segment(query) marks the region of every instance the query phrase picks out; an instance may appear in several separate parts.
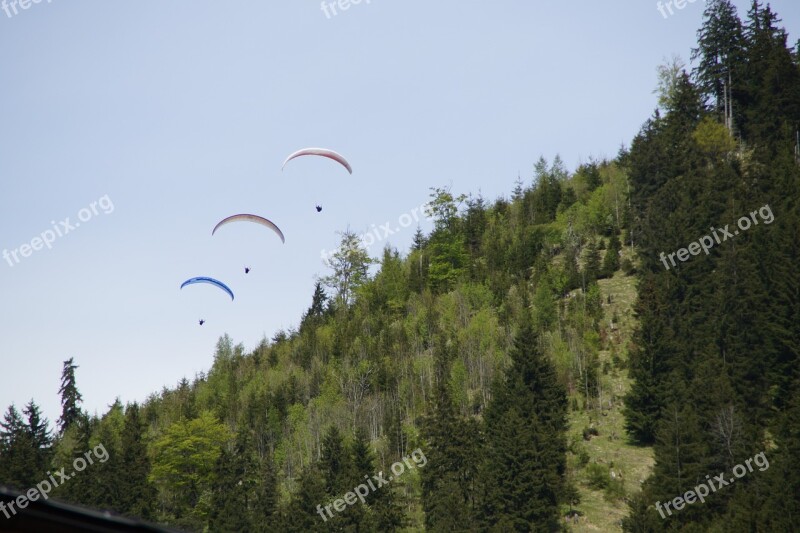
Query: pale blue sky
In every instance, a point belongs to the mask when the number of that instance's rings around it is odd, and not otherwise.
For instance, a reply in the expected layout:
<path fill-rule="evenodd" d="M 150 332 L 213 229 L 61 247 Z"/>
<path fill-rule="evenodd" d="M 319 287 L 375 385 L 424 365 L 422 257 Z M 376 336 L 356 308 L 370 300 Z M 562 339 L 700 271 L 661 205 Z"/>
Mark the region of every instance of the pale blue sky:
<path fill-rule="evenodd" d="M 74 225 L 81 210 L 107 195 L 113 205 L 112 213 L 99 212 L 66 235 L 12 266 L 0 258 L 0 409 L 35 398 L 52 422 L 60 415 L 58 391 L 62 361 L 74 356 L 86 409 L 100 413 L 119 396 L 123 402 L 145 399 L 148 394 L 210 368 L 216 339 L 226 332 L 250 349 L 263 337 L 296 324 L 310 302 L 315 275 L 325 273 L 319 252 L 337 245 L 337 232 L 348 227 L 360 233 L 398 218 L 426 201 L 430 185 L 452 185 L 454 192 L 481 192 L 489 199 L 508 194 L 519 172 L 529 182 L 536 159 L 560 154 L 570 169 L 591 157 L 614 157 L 621 143 L 628 143 L 655 106 L 656 66 L 675 53 L 687 60 L 702 18 L 702 3 L 689 4 L 665 20 L 651 0 L 526 2 L 371 0 L 327 19 L 317 0 L 242 1 L 98 2 L 56 0 L 34 4 L 10 17 L 0 12 L 0 249 L 15 250 L 68 217 Z M 305 158 L 280 171 L 284 156 L 304 146 L 328 146 L 344 154 L 355 168 L 352 177 L 329 160 Z M 263 228 L 242 224 L 210 233 L 217 220 L 238 212 L 254 212 L 274 220 L 286 233 L 285 245 Z M 226 281 L 238 296 L 235 302 L 209 285 L 178 290 L 183 280 L 204 274 Z M 800 18 L 797 0 L 772 2 L 796 42 Z M 387 241 L 406 252 L 416 225 L 393 234 Z M 369 248 L 378 256 L 383 241 Z"/>

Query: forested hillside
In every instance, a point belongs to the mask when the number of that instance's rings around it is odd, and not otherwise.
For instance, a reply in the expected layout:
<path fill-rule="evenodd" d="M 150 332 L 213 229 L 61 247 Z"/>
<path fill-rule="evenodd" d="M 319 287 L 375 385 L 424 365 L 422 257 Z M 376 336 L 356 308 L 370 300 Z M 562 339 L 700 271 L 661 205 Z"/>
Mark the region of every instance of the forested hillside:
<path fill-rule="evenodd" d="M 798 433 L 798 348 L 800 344 L 800 211 L 800 159 L 798 131 L 800 124 L 800 81 L 797 48 L 793 53 L 775 12 L 755 1 L 742 21 L 731 4 L 718 0 L 708 7 L 695 54 L 697 66 L 692 77 L 680 75 L 664 94 L 665 115 L 657 114 L 646 123 L 623 159 L 631 182 L 632 228 L 641 261 L 637 314 L 641 318 L 630 360 L 634 385 L 626 400 L 627 426 L 633 439 L 654 446 L 656 469 L 632 507 L 628 531 L 647 531 L 682 527 L 692 531 L 791 531 L 797 528 L 800 493 Z M 674 499 L 710 476 L 726 473 L 762 451 L 769 460 L 769 469 L 753 471 L 701 502 L 661 519 L 653 504 Z M 714 246 L 691 254 L 686 261 L 659 257 L 688 247 L 692 242 Z"/>
<path fill-rule="evenodd" d="M 626 175 L 613 163 L 588 163 L 570 177 L 558 158 L 551 164 L 540 158 L 531 184 L 518 183 L 510 198 L 487 203 L 483 198 L 455 196 L 443 188 L 432 189 L 430 207 L 436 226 L 429 236 L 418 232 L 408 255 L 386 248 L 373 275 L 369 274 L 371 260 L 353 234 L 345 233 L 331 264 L 331 273 L 315 286 L 310 304 L 296 330 L 279 333 L 249 353 L 226 336 L 218 342 L 211 371 L 151 397 L 143 406 L 116 404 L 98 420 L 70 407 L 77 404 L 74 363 L 64 363 L 65 414 L 53 448 L 38 447 L 42 465 L 65 463 L 101 442 L 111 454 L 108 462 L 81 474 L 53 494 L 64 499 L 145 517 L 194 530 L 238 530 L 258 524 L 271 531 L 325 530 L 338 522 L 382 531 L 401 527 L 468 528 L 482 522 L 541 520 L 555 524 L 577 497 L 575 484 L 566 476 L 568 410 L 599 413 L 615 394 L 609 385 L 601 386 L 601 376 L 624 364 L 625 352 L 612 317 L 604 321 L 602 308 L 612 300 L 603 297 L 597 281 L 615 275 L 628 281 L 619 264 L 633 272 L 630 254 L 621 254 L 628 209 Z M 375 501 L 325 523 L 315 507 L 354 488 L 366 474 L 375 474 L 419 448 L 428 462 L 374 493 Z M 7 437 L 8 480 L 24 488 L 42 477 L 41 468 L 31 467 L 21 450 L 25 441 Z M 25 430 L 26 424 L 11 407 L 4 423 L 9 436 Z M 542 476 L 548 479 L 541 501 L 529 501 L 526 495 Z M 539 448 L 548 450 L 548 461 L 524 459 Z M 524 462 L 506 463 L 512 447 Z M 599 349 L 611 354 L 601 369 Z M 486 491 L 489 486 L 504 486 L 508 493 Z M 534 468 L 529 488 L 519 486 Z"/>
<path fill-rule="evenodd" d="M 63 416 L 52 429 L 32 401 L 23 408 L 9 406 L 0 425 L 0 483 L 27 489 L 102 443 L 109 456 L 53 490 L 51 497 L 195 531 L 664 531 L 792 531 L 800 508 L 800 278 L 800 48 L 790 49 L 776 14 L 756 1 L 742 20 L 728 0 L 714 0 L 708 3 L 691 71 L 676 63 L 660 67 L 660 108 L 613 160 L 590 160 L 569 173 L 560 158 L 536 160 L 529 178 L 518 181 L 508 197 L 489 199 L 432 186 L 428 206 L 435 225 L 429 235 L 417 230 L 411 250 L 387 249 L 372 259 L 352 232 L 344 232 L 326 274 L 309 291 L 309 306 L 296 325 L 250 349 L 225 336 L 218 341 L 212 369 L 152 395 L 141 405 L 115 403 L 99 418 L 81 410 L 79 354 L 64 363 L 62 383 Z M 706 498 L 662 517 L 654 504 L 667 502 L 762 452 L 770 460 L 768 469 L 756 469 Z M 360 498 L 337 505 L 353 490 Z"/>

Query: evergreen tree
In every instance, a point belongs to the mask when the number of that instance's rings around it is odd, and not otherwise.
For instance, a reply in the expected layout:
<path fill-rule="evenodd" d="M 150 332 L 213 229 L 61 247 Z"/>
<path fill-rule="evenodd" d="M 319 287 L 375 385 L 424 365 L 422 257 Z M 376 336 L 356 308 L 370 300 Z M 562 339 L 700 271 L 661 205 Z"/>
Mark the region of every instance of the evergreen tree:
<path fill-rule="evenodd" d="M 425 453 L 429 463 L 420 472 L 422 483 L 422 499 L 426 529 L 433 531 L 476 531 L 478 527 L 479 496 L 478 475 L 481 463 L 481 432 L 477 423 L 464 421 L 456 416 L 447 384 L 447 377 L 453 353 L 453 345 L 439 339 L 436 351 L 437 386 L 433 399 L 432 412 L 423 420 L 422 433 L 425 440 Z"/>
<path fill-rule="evenodd" d="M 0 477 L 4 484 L 23 490 L 33 485 L 37 480 L 37 459 L 32 436 L 19 412 L 13 404 L 7 410 L 0 425 Z"/>
<path fill-rule="evenodd" d="M 787 408 L 781 414 L 776 433 L 777 449 L 762 450 L 763 454 L 753 473 L 748 475 L 758 477 L 753 480 L 756 488 L 730 504 L 732 510 L 740 500 L 751 499 L 756 509 L 753 511 L 759 527 L 766 531 L 791 531 L 795 529 L 800 517 L 800 472 L 797 467 L 800 463 L 800 378 L 796 377 L 791 387 Z"/>
<path fill-rule="evenodd" d="M 139 406 L 136 402 L 126 408 L 125 417 L 125 422 L 121 437 L 122 455 L 122 470 L 124 474 L 119 481 L 121 488 L 121 501 L 120 510 L 123 514 L 148 520 L 154 518 L 154 508 L 157 492 L 148 479 L 151 467 L 144 435 L 145 429 Z"/>
<path fill-rule="evenodd" d="M 707 2 L 704 14 L 705 19 L 702 27 L 698 32 L 698 47 L 692 50 L 691 61 L 700 60 L 693 73 L 700 91 L 705 97 L 713 99 L 715 109 L 719 115 L 720 121 L 728 125 L 731 113 L 733 85 L 741 86 L 743 82 L 743 29 L 735 7 L 730 0 L 712 0 Z"/>
<path fill-rule="evenodd" d="M 563 191 L 561 202 L 559 206 L 558 211 L 560 213 L 564 211 L 570 207 L 578 201 L 574 188 L 570 186 L 566 186 Z"/>
<path fill-rule="evenodd" d="M 660 312 L 662 308 L 662 296 L 653 276 L 646 276 L 640 285 L 639 297 L 635 309 L 639 318 L 639 328 L 634 332 L 633 347 L 630 356 L 630 376 L 634 380 L 625 398 L 625 428 L 634 441 L 644 444 L 651 444 L 655 442 L 656 428 L 665 400 L 663 396 L 665 374 L 668 368 L 669 354 L 674 352 L 674 346 L 671 341 L 673 334 Z"/>
<path fill-rule="evenodd" d="M 32 447 L 32 470 L 31 474 L 37 479 L 46 478 L 45 474 L 49 469 L 50 461 L 52 454 L 52 439 L 48 420 L 42 417 L 40 409 L 32 399 L 24 408 L 23 412 L 27 418 L 27 423 L 26 430 L 29 436 L 29 441 Z"/>
<path fill-rule="evenodd" d="M 427 240 L 424 233 L 419 226 L 418 226 L 415 232 L 412 243 L 412 251 L 419 251 L 423 249 L 425 245 Z"/>
<path fill-rule="evenodd" d="M 358 531 L 368 531 L 391 532 L 397 531 L 405 525 L 405 518 L 403 510 L 397 501 L 397 494 L 392 483 L 370 492 L 366 499 L 369 512 L 365 512 L 361 509 Z M 356 432 L 355 438 L 351 447 L 352 465 L 352 472 L 349 485 L 355 487 L 361 484 L 367 484 L 376 470 L 373 457 L 366 432 L 360 427 Z"/>
<path fill-rule="evenodd" d="M 613 277 L 614 273 L 620 268 L 620 258 L 621 243 L 616 233 L 613 233 L 609 240 L 609 245 L 604 257 L 601 271 L 603 276 L 608 278 Z"/>
<path fill-rule="evenodd" d="M 79 405 L 83 398 L 77 388 L 75 374 L 75 370 L 79 367 L 74 364 L 74 358 L 71 358 L 63 362 L 63 367 L 59 392 L 61 396 L 62 413 L 58 423 L 60 433 L 63 434 L 66 429 L 79 418 L 81 411 Z"/>
<path fill-rule="evenodd" d="M 336 426 L 330 426 L 323 439 L 321 458 L 319 467 L 321 471 L 326 493 L 329 501 L 341 498 L 354 487 L 356 465 L 353 464 L 353 458 L 349 449 L 345 446 L 343 437 Z M 338 513 L 331 526 L 334 531 L 358 531 L 365 518 L 363 506 L 357 505 L 347 506 L 344 511 Z M 356 484 L 360 484 L 359 480 Z"/>
<path fill-rule="evenodd" d="M 471 257 L 475 259 L 480 256 L 482 239 L 487 226 L 486 207 L 483 197 L 479 195 L 476 197 L 470 196 L 467 201 L 467 209 L 464 216 L 463 229 L 466 247 Z M 473 278 L 477 277 L 477 272 L 473 270 Z"/>
<path fill-rule="evenodd" d="M 120 512 L 123 507 L 123 500 L 122 485 L 119 481 L 125 475 L 122 462 L 121 436 L 124 425 L 124 417 L 123 408 L 120 401 L 116 399 L 115 403 L 110 406 L 109 410 L 100 420 L 92 436 L 89 447 L 74 449 L 73 464 L 85 455 L 89 450 L 101 445 L 108 455 L 107 460 L 103 462 L 95 461 L 84 469 L 78 476 L 85 477 L 92 488 L 91 492 L 92 506 L 113 511 Z"/>
<path fill-rule="evenodd" d="M 348 455 L 345 449 L 343 438 L 336 425 L 331 425 L 327 431 L 323 439 L 320 463 L 320 467 L 325 485 L 325 489 L 327 494 L 332 497 L 336 497 L 349 490 L 347 480 L 348 470 L 351 468 Z"/>
<path fill-rule="evenodd" d="M 526 193 L 523 199 L 523 215 L 536 224 L 545 224 L 554 220 L 561 200 L 562 192 L 562 180 L 566 178 L 566 173 L 558 155 L 551 168 L 547 168 L 546 160 L 542 157 L 536 162 L 534 170 L 535 176 L 535 186 L 533 190 Z"/>
<path fill-rule="evenodd" d="M 521 177 L 518 174 L 518 176 L 514 183 L 514 187 L 512 193 L 512 200 L 516 201 L 520 200 L 523 196 L 524 192 L 524 183 Z"/>
<path fill-rule="evenodd" d="M 63 484 L 53 492 L 56 496 L 67 501 L 87 506 L 96 506 L 100 498 L 97 484 L 94 477 L 96 471 L 92 469 L 72 478 L 68 484 Z M 94 417 L 90 417 L 85 413 L 81 413 L 73 423 L 66 434 L 71 434 L 73 441 L 65 463 L 58 466 L 71 467 L 73 461 L 91 449 L 91 443 L 92 435 L 98 424 L 98 420 Z"/>
<path fill-rule="evenodd" d="M 242 433 L 240 433 L 231 451 L 224 445 L 216 462 L 211 490 L 211 509 L 209 517 L 209 530 L 214 531 L 245 531 L 251 529 L 249 505 L 250 479 L 252 474 L 249 470 L 248 452 Z"/>
<path fill-rule="evenodd" d="M 583 284 L 584 290 L 593 282 L 597 280 L 601 272 L 601 268 L 600 255 L 598 251 L 597 246 L 593 240 L 587 246 L 585 265 L 583 271 Z"/>
<path fill-rule="evenodd" d="M 593 191 L 602 185 L 602 180 L 597 163 L 592 162 L 579 169 L 579 173 L 583 175 L 585 180 L 588 191 Z"/>
<path fill-rule="evenodd" d="M 322 319 L 325 315 L 327 310 L 328 298 L 325 292 L 321 281 L 316 281 L 312 298 L 312 302 L 310 307 L 304 314 L 301 320 L 300 331 L 311 330 L 311 334 L 316 333 L 316 328 L 322 323 Z"/>
<path fill-rule="evenodd" d="M 320 532 L 335 530 L 341 519 L 335 512 L 332 519 L 323 507 L 332 503 L 326 493 L 322 472 L 314 464 L 304 471 L 299 480 L 299 489 L 292 499 L 287 511 L 286 516 L 282 522 L 283 530 L 291 533 Z M 332 514 L 335 510 L 331 508 Z"/>
<path fill-rule="evenodd" d="M 511 355 L 512 361 L 504 376 L 494 387 L 494 395 L 485 416 L 488 445 L 487 454 L 484 515 L 488 527 L 500 530 L 529 530 L 535 525 L 537 530 L 557 530 L 559 522 L 559 506 L 565 494 L 567 407 L 566 391 L 557 381 L 554 367 L 539 350 L 537 336 L 526 320 L 516 338 Z"/>
<path fill-rule="evenodd" d="M 746 85 L 739 96 L 744 116 L 742 130 L 744 138 L 752 144 L 762 144 L 761 150 L 765 150 L 764 157 L 770 161 L 775 158 L 784 143 L 794 143 L 800 114 L 800 73 L 788 46 L 786 31 L 777 25 L 780 21 L 768 4 L 764 8 L 759 0 L 753 0 L 745 25 Z"/>
<path fill-rule="evenodd" d="M 256 490 L 256 497 L 253 509 L 253 513 L 251 521 L 254 531 L 261 533 L 279 533 L 280 520 L 278 507 L 279 499 L 277 475 L 272 456 L 268 455 L 261 460 L 259 472 L 260 472 Z"/>

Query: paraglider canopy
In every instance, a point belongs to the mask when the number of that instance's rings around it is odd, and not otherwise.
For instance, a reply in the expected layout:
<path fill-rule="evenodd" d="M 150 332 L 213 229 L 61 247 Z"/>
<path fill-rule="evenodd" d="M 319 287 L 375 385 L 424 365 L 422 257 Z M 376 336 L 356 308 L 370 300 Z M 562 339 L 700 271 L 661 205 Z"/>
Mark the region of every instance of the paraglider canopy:
<path fill-rule="evenodd" d="M 217 230 L 224 225 L 232 222 L 245 221 L 256 223 L 272 229 L 277 234 L 285 245 L 285 238 L 283 233 L 278 226 L 271 221 L 261 216 L 250 214 L 237 214 L 228 217 L 222 220 L 216 225 L 212 231 L 212 237 Z"/>
<path fill-rule="evenodd" d="M 298 157 L 311 155 L 325 157 L 334 160 L 346 168 L 351 175 L 353 173 L 352 168 L 346 159 L 340 154 L 332 150 L 323 148 L 306 148 L 297 151 L 287 157 L 283 164 L 282 169 L 283 170 L 288 162 Z"/>
<path fill-rule="evenodd" d="M 234 300 L 234 295 L 232 291 L 228 286 L 221 282 L 215 279 L 208 277 L 195 277 L 187 280 L 181 284 L 180 288 L 182 289 L 189 285 L 197 284 L 201 283 L 214 285 L 227 293 L 231 298 L 231 300 Z"/>

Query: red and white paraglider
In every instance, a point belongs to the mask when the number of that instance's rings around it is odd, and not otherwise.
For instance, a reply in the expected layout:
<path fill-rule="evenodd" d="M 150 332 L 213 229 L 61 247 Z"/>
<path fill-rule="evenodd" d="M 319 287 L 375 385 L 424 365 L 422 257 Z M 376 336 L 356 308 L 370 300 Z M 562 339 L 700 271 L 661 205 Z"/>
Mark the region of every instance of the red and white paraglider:
<path fill-rule="evenodd" d="M 332 150 L 324 148 L 304 148 L 289 155 L 283 164 L 282 169 L 283 170 L 288 162 L 296 158 L 304 156 L 316 156 L 328 158 L 340 164 L 352 175 L 352 168 L 348 161 L 340 154 Z M 317 204 L 315 207 L 318 213 L 322 211 L 321 205 Z"/>
<path fill-rule="evenodd" d="M 325 157 L 334 160 L 346 168 L 351 175 L 352 173 L 352 167 L 342 155 L 332 150 L 323 148 L 305 148 L 293 153 L 287 157 L 283 164 L 282 169 L 283 170 L 288 162 L 298 157 L 311 155 Z"/>

